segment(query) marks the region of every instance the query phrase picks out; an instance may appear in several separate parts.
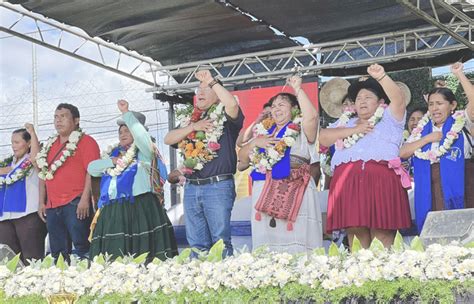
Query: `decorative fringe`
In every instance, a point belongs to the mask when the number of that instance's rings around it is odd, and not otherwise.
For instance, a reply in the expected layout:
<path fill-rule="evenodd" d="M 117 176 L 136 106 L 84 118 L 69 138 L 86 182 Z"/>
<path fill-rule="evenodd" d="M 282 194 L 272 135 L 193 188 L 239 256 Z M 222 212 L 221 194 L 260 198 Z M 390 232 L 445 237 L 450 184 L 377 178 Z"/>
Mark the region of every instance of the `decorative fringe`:
<path fill-rule="evenodd" d="M 271 219 L 269 225 L 271 226 L 269 227 L 275 228 L 276 226 L 276 221 L 274 217 L 271 218 L 273 219 Z"/>

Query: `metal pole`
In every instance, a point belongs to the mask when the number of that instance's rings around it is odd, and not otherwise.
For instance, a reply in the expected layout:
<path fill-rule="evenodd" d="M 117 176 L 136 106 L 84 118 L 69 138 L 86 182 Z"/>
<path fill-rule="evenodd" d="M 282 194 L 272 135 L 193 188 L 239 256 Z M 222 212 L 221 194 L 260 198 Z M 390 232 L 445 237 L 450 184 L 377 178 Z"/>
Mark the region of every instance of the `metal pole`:
<path fill-rule="evenodd" d="M 63 49 L 57 47 L 41 41 L 26 35 L 19 33 L 4 27 L 0 25 L 0 32 L 4 32 L 9 34 L 45 47 L 74 58 L 94 65 L 118 74 L 122 76 L 130 78 L 130 79 L 144 83 L 150 86 L 154 86 L 154 83 L 140 77 L 136 76 L 130 74 L 114 68 L 105 65 L 97 62 L 91 59 L 85 57 Z"/>
<path fill-rule="evenodd" d="M 454 51 L 462 49 L 466 49 L 464 45 L 457 44 L 439 49 L 427 49 L 387 56 L 379 57 L 376 59 L 378 63 L 393 62 L 399 59 L 409 57 L 414 58 L 425 55 L 432 55 L 443 54 L 449 51 Z M 293 73 L 292 69 L 288 68 L 288 69 L 269 72 L 265 72 L 235 76 L 221 79 L 225 84 L 235 84 L 250 80 L 261 78 L 265 78 L 265 80 L 275 79 L 279 79 L 285 75 L 289 75 Z M 301 72 L 312 73 L 316 74 L 319 71 L 327 68 L 350 67 L 355 67 L 370 64 L 374 62 L 374 58 L 360 59 L 356 62 L 342 62 L 323 64 L 303 67 L 299 68 Z M 163 85 L 159 87 L 147 88 L 146 91 L 149 92 L 173 90 L 178 90 L 189 91 L 199 85 L 199 82 L 186 83 L 169 85 Z"/>
<path fill-rule="evenodd" d="M 171 130 L 175 128 L 175 115 L 174 104 L 171 100 L 167 103 L 169 104 L 168 115 L 168 126 L 169 130 Z M 169 148 L 170 170 L 171 171 L 175 170 L 177 166 L 177 160 L 176 149 L 170 146 Z M 171 206 L 175 206 L 178 202 L 177 185 L 175 184 L 171 184 L 170 187 L 170 192 Z"/>
<path fill-rule="evenodd" d="M 33 42 L 32 45 L 32 92 L 33 114 L 33 124 L 35 129 L 39 128 L 38 127 L 38 108 L 37 87 L 37 69 L 36 50 L 36 46 Z"/>
<path fill-rule="evenodd" d="M 33 19 L 40 21 L 45 24 L 69 33 L 77 37 L 79 37 L 118 52 L 123 53 L 130 57 L 150 64 L 154 66 L 162 66 L 159 62 L 155 61 L 149 57 L 143 56 L 137 53 L 130 52 L 124 47 L 115 45 L 111 43 L 105 41 L 100 38 L 95 37 L 91 37 L 85 34 L 66 25 L 49 18 L 33 13 L 25 9 L 19 5 L 15 5 L 7 2 L 0 1 L 0 6 Z"/>

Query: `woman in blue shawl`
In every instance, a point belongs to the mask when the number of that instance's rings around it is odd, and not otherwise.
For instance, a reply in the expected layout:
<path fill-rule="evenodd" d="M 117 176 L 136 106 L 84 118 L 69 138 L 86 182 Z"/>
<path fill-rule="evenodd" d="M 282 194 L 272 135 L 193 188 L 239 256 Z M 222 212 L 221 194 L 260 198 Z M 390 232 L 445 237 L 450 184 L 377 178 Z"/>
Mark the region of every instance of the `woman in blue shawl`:
<path fill-rule="evenodd" d="M 107 253 L 115 257 L 126 255 L 139 255 L 148 252 L 148 262 L 156 257 L 163 260 L 175 256 L 177 251 L 173 228 L 160 199 L 154 192 L 154 183 L 159 181 L 154 163 L 156 158 L 155 148 L 145 126 L 145 115 L 128 110 L 128 102 L 124 100 L 118 100 L 118 107 L 122 113 L 122 119 L 116 122 L 119 126 L 119 144 L 106 152 L 102 159 L 91 162 L 88 167 L 89 174 L 94 177 L 101 177 L 100 192 L 98 203 L 98 211 L 94 219 L 91 240 L 91 257 Z"/>
<path fill-rule="evenodd" d="M 415 209 L 417 229 L 420 233 L 428 212 L 435 211 L 464 208 L 472 198 L 468 198 L 465 193 L 465 172 L 473 174 L 465 169 L 472 154 L 472 137 L 468 131 L 472 128 L 474 119 L 474 87 L 463 73 L 463 64 L 455 63 L 451 68 L 452 73 L 458 78 L 466 94 L 468 101 L 465 111 L 455 111 L 457 104 L 454 93 L 449 88 L 434 88 L 428 95 L 428 113 L 424 116 L 400 150 L 400 157 L 405 158 L 413 157 L 415 188 Z"/>

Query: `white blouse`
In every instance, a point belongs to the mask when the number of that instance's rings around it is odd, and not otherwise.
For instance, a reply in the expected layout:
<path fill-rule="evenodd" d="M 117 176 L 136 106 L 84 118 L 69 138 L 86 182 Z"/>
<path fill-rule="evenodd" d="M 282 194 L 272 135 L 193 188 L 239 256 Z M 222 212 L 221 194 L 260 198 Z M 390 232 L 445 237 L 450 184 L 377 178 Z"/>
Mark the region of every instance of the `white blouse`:
<path fill-rule="evenodd" d="M 25 212 L 4 212 L 2 216 L 0 216 L 0 221 L 10 220 L 17 219 L 38 211 L 39 203 L 39 180 L 38 173 L 37 169 L 33 168 L 30 172 L 25 181 L 26 191 L 26 208 Z M 29 154 L 26 154 L 24 157 L 15 163 L 15 157 L 13 161 L 15 164 L 12 169 L 12 171 L 6 176 L 8 176 L 22 163 L 24 159 L 29 158 Z"/>

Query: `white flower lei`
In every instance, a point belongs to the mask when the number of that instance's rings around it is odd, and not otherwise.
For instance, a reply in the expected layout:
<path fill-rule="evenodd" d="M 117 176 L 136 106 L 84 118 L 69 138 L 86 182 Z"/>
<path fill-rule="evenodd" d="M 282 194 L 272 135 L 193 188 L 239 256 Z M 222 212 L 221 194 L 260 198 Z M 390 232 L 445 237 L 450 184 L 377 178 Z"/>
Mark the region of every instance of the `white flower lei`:
<path fill-rule="evenodd" d="M 282 154 L 275 149 L 276 145 L 266 148 L 262 154 L 260 151 L 261 148 L 257 147 L 254 148 L 250 156 L 250 163 L 254 170 L 260 173 L 265 174 L 267 170 L 271 171 L 273 166 L 282 159 L 285 153 L 286 149 L 291 148 L 295 143 L 297 138 L 301 131 L 302 116 L 299 113 L 290 123 L 296 124 L 299 129 L 298 131 L 291 128 L 288 125 L 285 132 L 277 145 L 281 144 L 287 147 L 285 149 Z M 268 131 L 261 122 L 255 126 L 254 133 L 255 137 L 268 135 Z"/>
<path fill-rule="evenodd" d="M 26 166 L 22 168 L 23 167 L 21 167 L 15 171 L 11 176 L 4 177 L 0 177 L 0 188 L 4 185 L 10 185 L 20 180 L 28 175 L 31 170 L 33 166 L 30 160 L 28 159 L 24 159 L 20 165 L 21 166 L 26 162 Z"/>
<path fill-rule="evenodd" d="M 134 162 L 137 151 L 137 149 L 135 143 L 133 143 L 127 150 L 125 154 L 123 156 L 119 157 L 114 168 L 108 168 L 107 170 L 107 174 L 108 174 L 113 177 L 113 176 L 117 176 L 121 174 L 128 166 Z M 110 158 L 110 155 L 113 150 L 119 146 L 119 144 L 117 144 L 113 146 L 109 146 L 107 150 L 102 154 L 102 159 L 106 159 Z"/>
<path fill-rule="evenodd" d="M 68 140 L 69 141 L 66 145 L 65 150 L 63 150 L 61 156 L 55 161 L 51 165 L 49 169 L 49 165 L 47 159 L 48 154 L 53 144 L 59 136 L 57 134 L 49 138 L 46 143 L 36 157 L 36 162 L 40 171 L 39 174 L 39 178 L 46 180 L 52 180 L 56 171 L 62 166 L 69 157 L 74 155 L 80 140 L 84 134 L 80 128 L 71 133 Z"/>
<path fill-rule="evenodd" d="M 439 160 L 439 158 L 449 151 L 454 141 L 458 138 L 461 131 L 465 124 L 465 117 L 463 111 L 456 111 L 452 116 L 455 121 L 454 122 L 450 130 L 446 133 L 446 137 L 442 144 L 440 141 L 438 148 L 434 150 L 429 150 L 422 153 L 421 148 L 416 150 L 413 154 L 417 157 L 424 160 L 430 160 L 430 163 L 433 163 Z M 412 131 L 412 132 L 407 142 L 410 143 L 421 139 L 422 135 L 421 134 L 426 124 L 430 122 L 432 116 L 427 112 Z"/>
<path fill-rule="evenodd" d="M 340 150 L 349 148 L 357 143 L 357 141 L 364 137 L 366 135 L 362 133 L 357 133 L 349 136 L 343 139 L 339 139 L 335 144 L 336 150 Z M 368 121 L 370 125 L 374 126 L 382 119 L 384 111 L 387 106 L 386 104 L 379 105 L 374 114 L 370 117 Z M 355 110 L 352 108 L 347 108 L 344 112 L 340 117 L 337 127 L 344 127 L 355 114 Z"/>
<path fill-rule="evenodd" d="M 208 118 L 212 120 L 213 128 L 212 132 L 204 132 L 206 138 L 201 140 L 197 139 L 192 139 L 186 138 L 179 143 L 178 146 L 181 155 L 184 159 L 184 162 L 179 166 L 182 168 L 187 168 L 191 170 L 202 170 L 205 163 L 206 163 L 217 157 L 217 153 L 218 149 L 214 150 L 209 148 L 209 144 L 213 144 L 218 145 L 218 142 L 224 131 L 224 124 L 227 120 L 225 113 L 225 109 L 223 103 L 218 103 L 213 111 L 211 108 L 208 113 Z M 184 148 L 188 143 L 192 143 L 196 150 L 195 144 L 198 142 L 202 142 L 205 146 L 200 150 L 206 151 L 208 154 L 207 158 L 198 156 L 196 157 L 186 157 L 185 149 Z M 180 127 L 187 127 L 191 122 L 191 116 L 193 111 L 182 111 L 187 112 L 182 115 L 178 115 L 178 119 L 181 123 Z M 192 168 L 189 166 L 192 165 Z"/>

